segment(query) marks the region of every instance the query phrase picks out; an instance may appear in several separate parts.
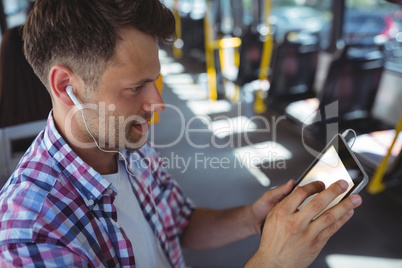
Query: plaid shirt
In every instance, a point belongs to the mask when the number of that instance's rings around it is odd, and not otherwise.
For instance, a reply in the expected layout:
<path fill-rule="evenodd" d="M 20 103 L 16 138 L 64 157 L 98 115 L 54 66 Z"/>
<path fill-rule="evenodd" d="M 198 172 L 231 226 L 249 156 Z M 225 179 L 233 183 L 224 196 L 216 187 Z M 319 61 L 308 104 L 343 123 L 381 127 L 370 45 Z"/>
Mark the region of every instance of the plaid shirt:
<path fill-rule="evenodd" d="M 118 223 L 117 214 L 113 202 L 116 195 L 109 182 L 76 155 L 56 130 L 52 115 L 50 115 L 47 126 L 38 136 L 21 160 L 14 173 L 0 192 L 0 267 L 14 267 L 18 266 L 43 267 L 135 267 L 134 254 L 131 243 Z M 144 215 L 158 239 L 173 267 L 185 267 L 180 245 L 180 237 L 188 223 L 193 207 L 190 201 L 184 197 L 177 184 L 168 175 L 157 153 L 147 144 L 138 150 L 124 152 L 130 159 L 135 160 L 129 168 L 135 176 L 130 176 L 134 191 Z"/>

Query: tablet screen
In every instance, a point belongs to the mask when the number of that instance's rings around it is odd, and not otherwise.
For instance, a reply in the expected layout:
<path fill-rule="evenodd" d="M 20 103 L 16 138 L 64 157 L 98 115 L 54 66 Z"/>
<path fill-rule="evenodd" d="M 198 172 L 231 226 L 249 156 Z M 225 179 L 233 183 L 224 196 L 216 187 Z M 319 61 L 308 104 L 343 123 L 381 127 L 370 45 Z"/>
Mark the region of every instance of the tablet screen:
<path fill-rule="evenodd" d="M 360 183 L 362 182 L 365 175 L 357 163 L 356 160 L 342 139 L 336 137 L 327 147 L 321 155 L 315 162 L 306 172 L 297 185 L 302 186 L 317 180 L 321 181 L 325 184 L 325 188 L 328 188 L 329 186 L 337 181 L 342 180 L 346 181 L 349 185 L 348 190 L 341 194 L 326 207 L 318 216 L 338 203 Z M 300 211 L 315 195 L 308 197 L 299 207 Z"/>
<path fill-rule="evenodd" d="M 325 184 L 325 188 L 328 188 L 330 185 L 339 180 L 345 180 L 349 185 L 348 190 L 344 193 L 340 195 L 334 200 L 328 206 L 323 212 L 336 204 L 340 202 L 347 193 L 354 185 L 353 181 L 346 168 L 342 162 L 337 152 L 332 145 L 322 156 L 319 160 L 306 175 L 302 181 L 300 182 L 299 186 L 305 185 L 314 181 L 320 180 Z M 299 207 L 300 211 L 315 195 L 313 195 L 304 201 Z"/>

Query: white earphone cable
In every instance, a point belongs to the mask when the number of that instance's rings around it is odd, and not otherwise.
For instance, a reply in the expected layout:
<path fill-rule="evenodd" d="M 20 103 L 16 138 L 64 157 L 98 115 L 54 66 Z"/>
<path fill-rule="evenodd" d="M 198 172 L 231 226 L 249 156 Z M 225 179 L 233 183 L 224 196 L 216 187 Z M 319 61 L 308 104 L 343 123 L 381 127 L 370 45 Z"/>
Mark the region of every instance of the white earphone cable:
<path fill-rule="evenodd" d="M 342 137 L 345 138 L 346 138 L 346 136 L 350 133 L 348 132 L 352 132 L 354 135 L 353 142 L 350 146 L 351 149 L 353 147 L 357 137 L 357 135 L 355 131 L 356 130 L 350 129 L 348 129 L 346 130 L 342 133 Z"/>

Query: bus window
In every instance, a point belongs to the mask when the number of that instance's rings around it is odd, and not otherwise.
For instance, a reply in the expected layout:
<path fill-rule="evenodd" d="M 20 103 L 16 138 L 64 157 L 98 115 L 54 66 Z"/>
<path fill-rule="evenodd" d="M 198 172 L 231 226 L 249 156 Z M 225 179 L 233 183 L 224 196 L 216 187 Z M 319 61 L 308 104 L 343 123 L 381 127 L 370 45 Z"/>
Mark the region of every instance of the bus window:
<path fill-rule="evenodd" d="M 25 22 L 26 18 L 26 14 L 29 7 L 31 1 L 27 0 L 3 0 L 4 12 L 6 17 L 7 25 L 8 28 L 11 28 L 15 26 L 21 25 Z"/>
<path fill-rule="evenodd" d="M 394 5 L 388 3 L 384 1 L 366 1 L 348 0 L 346 3 L 343 31 L 343 36 L 346 44 L 375 45 L 383 45 L 388 41 L 395 37 L 398 31 L 398 27 L 392 14 Z"/>
<path fill-rule="evenodd" d="M 274 0 L 272 12 L 270 19 L 275 35 L 275 39 L 279 41 L 283 40 L 285 36 L 288 32 L 298 32 L 319 33 L 322 44 L 321 47 L 325 47 L 329 41 L 327 40 L 330 35 L 323 35 L 330 27 L 332 17 L 331 8 L 331 1 L 329 0 L 320 1 L 298 0 L 290 0 L 286 1 L 278 0 Z"/>

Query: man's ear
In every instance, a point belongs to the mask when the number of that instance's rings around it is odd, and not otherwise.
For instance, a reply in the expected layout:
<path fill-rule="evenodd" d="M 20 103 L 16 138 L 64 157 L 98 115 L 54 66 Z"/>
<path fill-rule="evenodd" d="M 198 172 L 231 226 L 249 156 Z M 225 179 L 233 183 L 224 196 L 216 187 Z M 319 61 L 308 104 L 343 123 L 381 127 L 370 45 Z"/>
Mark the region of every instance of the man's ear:
<path fill-rule="evenodd" d="M 61 65 L 54 65 L 51 69 L 49 73 L 49 79 L 51 91 L 55 99 L 62 101 L 65 105 L 69 106 L 73 106 L 74 104 L 70 98 L 66 91 L 66 86 L 71 85 L 75 89 L 74 85 L 78 85 L 76 77 L 74 73 L 70 69 L 65 66 Z"/>

